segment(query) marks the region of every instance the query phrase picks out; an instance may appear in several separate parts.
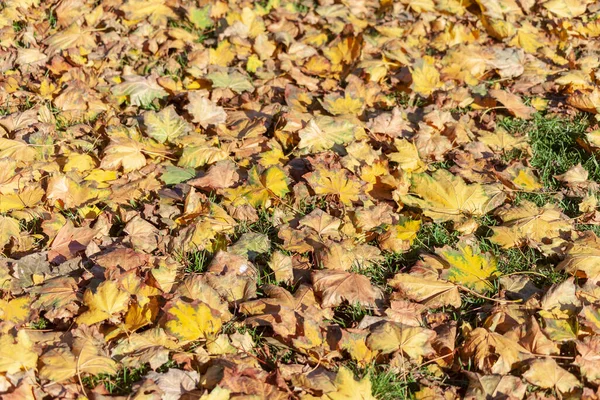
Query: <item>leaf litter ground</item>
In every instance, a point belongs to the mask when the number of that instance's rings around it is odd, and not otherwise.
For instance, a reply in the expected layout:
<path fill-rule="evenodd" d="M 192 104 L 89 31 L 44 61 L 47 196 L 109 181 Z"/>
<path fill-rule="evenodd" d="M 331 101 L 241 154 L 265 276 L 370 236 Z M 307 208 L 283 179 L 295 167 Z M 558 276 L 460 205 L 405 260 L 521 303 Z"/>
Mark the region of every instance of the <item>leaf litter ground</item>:
<path fill-rule="evenodd" d="M 60 0 L 6 0 L 0 6 L 0 278 L 0 391 L 6 399 L 77 398 L 194 399 L 499 399 L 598 398 L 600 381 L 600 218 L 598 211 L 599 147 L 600 6 L 591 0 L 504 0 L 300 1 Z"/>

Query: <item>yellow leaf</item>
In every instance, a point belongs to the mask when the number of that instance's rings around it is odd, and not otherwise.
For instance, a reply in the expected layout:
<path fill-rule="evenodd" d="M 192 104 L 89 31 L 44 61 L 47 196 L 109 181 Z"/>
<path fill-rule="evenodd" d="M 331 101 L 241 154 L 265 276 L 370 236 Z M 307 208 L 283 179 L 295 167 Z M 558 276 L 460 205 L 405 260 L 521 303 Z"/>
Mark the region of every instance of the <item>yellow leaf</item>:
<path fill-rule="evenodd" d="M 558 365 L 551 357 L 544 357 L 546 358 L 534 360 L 530 365 L 530 369 L 523 374 L 523 377 L 530 383 L 544 389 L 549 389 L 554 388 L 560 393 L 566 393 L 581 385 L 578 379 L 572 374 Z"/>
<path fill-rule="evenodd" d="M 8 301 L 4 300 L 0 300 L 0 320 L 7 321 L 11 322 L 15 324 L 19 324 L 27 321 L 31 310 L 30 305 L 30 299 L 26 296 L 18 298 Z"/>
<path fill-rule="evenodd" d="M 421 159 L 415 145 L 411 142 L 405 139 L 396 139 L 394 142 L 397 152 L 389 154 L 389 160 L 399 164 L 402 170 L 408 173 L 420 173 L 426 171 L 426 165 Z"/>
<path fill-rule="evenodd" d="M 256 167 L 249 171 L 249 190 L 247 196 L 250 203 L 255 206 L 259 205 L 264 207 L 267 205 L 270 198 L 283 198 L 289 191 L 288 184 L 289 180 L 284 171 L 280 167 L 274 166 L 269 168 L 260 175 Z"/>
<path fill-rule="evenodd" d="M 431 308 L 435 308 L 450 305 L 456 307 L 461 307 L 461 298 L 457 287 L 451 283 L 433 278 L 427 278 L 415 275 L 402 273 L 397 275 L 389 281 L 389 285 L 399 290 L 409 299 L 425 305 Z"/>
<path fill-rule="evenodd" d="M 203 396 L 199 399 L 202 400 L 229 400 L 230 398 L 230 390 L 221 388 L 222 387 L 216 386 L 210 393 L 202 395 Z"/>
<path fill-rule="evenodd" d="M 59 382 L 67 380 L 76 375 L 77 371 L 77 361 L 74 355 L 68 349 L 60 348 L 54 348 L 43 354 L 40 360 L 43 364 L 39 372 L 41 378 L 50 380 L 55 382 Z"/>
<path fill-rule="evenodd" d="M 421 221 L 408 219 L 401 219 L 397 224 L 392 225 L 386 233 L 379 238 L 380 248 L 383 250 L 394 252 L 400 252 L 408 250 L 417 236 L 417 234 L 421 226 Z"/>
<path fill-rule="evenodd" d="M 425 174 L 414 174 L 411 179 L 411 189 L 414 194 L 400 196 L 402 202 L 410 206 L 422 208 L 424 214 L 437 221 L 446 221 L 450 220 L 457 221 L 463 219 L 465 215 L 481 216 L 489 212 L 490 198 L 486 193 L 483 186 L 476 184 L 467 184 L 459 177 L 453 175 L 447 170 L 439 169 L 434 172 L 432 176 Z"/>
<path fill-rule="evenodd" d="M 264 62 L 260 60 L 257 56 L 253 54 L 248 58 L 246 66 L 246 70 L 250 72 L 254 73 L 258 70 L 257 69 L 262 67 Z"/>
<path fill-rule="evenodd" d="M 502 374 L 507 374 L 520 362 L 533 357 L 531 353 L 518 343 L 495 332 L 489 331 L 483 328 L 478 328 L 470 332 L 470 333 L 463 347 L 463 352 L 466 357 L 472 357 L 474 361 L 474 365 L 480 370 L 487 373 Z"/>
<path fill-rule="evenodd" d="M 15 374 L 22 370 L 31 370 L 36 368 L 38 357 L 37 352 L 33 350 L 33 345 L 26 331 L 20 330 L 17 334 L 16 338 L 9 334 L 0 335 L 0 372 L 6 372 L 10 374 Z"/>
<path fill-rule="evenodd" d="M 587 4 L 589 4 L 585 1 L 579 0 L 551 0 L 544 3 L 543 6 L 549 11 L 556 16 L 560 18 L 573 18 L 583 14 L 586 12 Z"/>
<path fill-rule="evenodd" d="M 143 148 L 142 144 L 135 140 L 124 137 L 114 137 L 109 145 L 104 150 L 104 156 L 101 163 L 101 168 L 103 169 L 116 170 L 122 167 L 124 172 L 128 172 L 142 168 L 146 165 L 146 158 L 142 152 Z"/>
<path fill-rule="evenodd" d="M 31 162 L 35 160 L 37 156 L 37 153 L 34 147 L 25 142 L 16 140 L 12 140 L 4 138 L 0 138 L 0 158 L 6 158 L 18 160 L 22 162 Z"/>
<path fill-rule="evenodd" d="M 497 269 L 497 262 L 496 258 L 489 254 L 484 254 L 474 250 L 470 245 L 459 245 L 457 250 L 447 247 L 440 249 L 438 253 L 450 266 L 448 273 L 448 281 L 459 283 L 480 293 L 486 292 L 494 288 L 490 281 L 495 278 L 499 273 Z"/>
<path fill-rule="evenodd" d="M 321 103 L 324 108 L 330 113 L 334 115 L 344 115 L 342 114 L 358 115 L 362 114 L 365 105 L 364 103 L 364 99 L 360 98 L 352 98 L 347 92 L 344 97 L 342 97 L 336 94 L 330 94 L 325 96 Z"/>
<path fill-rule="evenodd" d="M 491 227 L 494 233 L 490 240 L 506 248 L 516 247 L 528 242 L 538 243 L 542 244 L 545 240 L 555 238 L 559 236 L 561 231 L 569 231 L 573 229 L 573 224 L 560 210 L 556 205 L 549 204 L 543 207 L 538 207 L 534 204 L 528 201 L 524 201 L 518 206 L 502 210 L 497 213 L 504 223 L 501 226 Z"/>
<path fill-rule="evenodd" d="M 367 344 L 370 349 L 386 354 L 399 350 L 411 359 L 419 361 L 422 357 L 434 353 L 431 343 L 436 335 L 434 331 L 425 328 L 409 326 L 400 323 L 392 322 L 385 322 L 374 327 L 367 339 Z"/>
<path fill-rule="evenodd" d="M 183 341 L 191 341 L 199 339 L 204 339 L 217 333 L 221 327 L 222 322 L 220 318 L 216 317 L 210 307 L 203 302 L 195 301 L 191 303 L 178 299 L 166 309 L 168 320 L 165 324 L 165 329 L 174 336 Z"/>
<path fill-rule="evenodd" d="M 305 177 L 317 195 L 333 195 L 339 198 L 342 203 L 348 206 L 351 206 L 353 201 L 357 201 L 361 186 L 360 183 L 350 178 L 345 170 L 341 169 L 336 170 L 322 169 L 319 169 Z"/>
<path fill-rule="evenodd" d="M 218 45 L 216 49 L 209 49 L 209 63 L 212 65 L 217 65 L 222 67 L 226 67 L 234 60 L 236 56 L 232 46 L 228 40 L 222 40 Z"/>
<path fill-rule="evenodd" d="M 363 378 L 359 381 L 355 380 L 352 371 L 342 366 L 338 371 L 334 383 L 337 391 L 325 393 L 320 399 L 331 400 L 377 400 L 372 394 L 372 385 L 368 375 Z"/>
<path fill-rule="evenodd" d="M 303 149 L 307 149 L 312 152 L 317 152 L 330 149 L 337 144 L 342 145 L 350 142 L 355 139 L 359 135 L 365 131 L 357 125 L 347 119 L 324 116 L 317 116 L 309 121 L 305 128 L 299 130 L 300 141 L 298 148 Z"/>
<path fill-rule="evenodd" d="M 535 108 L 525 105 L 520 97 L 504 90 L 490 90 L 489 94 L 497 100 L 508 109 L 511 114 L 518 118 L 524 119 L 526 120 L 531 118 L 532 114 L 536 112 Z"/>
<path fill-rule="evenodd" d="M 67 161 L 63 167 L 63 171 L 67 172 L 75 170 L 82 171 L 87 171 L 92 169 L 96 167 L 96 161 L 88 154 L 73 153 L 68 156 Z"/>
<path fill-rule="evenodd" d="M 12 237 L 19 237 L 20 233 L 20 226 L 19 221 L 13 218 L 5 216 L 0 216 L 0 249 L 3 249 L 5 245 L 9 242 Z"/>
<path fill-rule="evenodd" d="M 89 310 L 79 315 L 76 320 L 78 324 L 82 324 L 91 325 L 105 320 L 127 309 L 129 303 L 130 297 L 129 293 L 119 289 L 117 283 L 109 280 L 101 283 L 98 287 L 95 292 L 90 289 L 85 290 L 83 301 Z"/>
<path fill-rule="evenodd" d="M 173 106 L 172 105 L 158 112 L 148 111 L 144 114 L 144 124 L 146 127 L 146 134 L 160 143 L 168 142 L 172 142 L 181 136 L 183 136 L 191 132 L 191 127 L 186 121 L 177 114 Z"/>
<path fill-rule="evenodd" d="M 165 0 L 129 0 L 125 5 L 121 6 L 121 10 L 125 12 L 127 19 L 137 21 L 148 18 L 148 20 L 152 25 L 159 26 L 165 26 L 169 18 L 177 20 L 177 16 L 173 10 L 165 4 Z"/>
<path fill-rule="evenodd" d="M 39 187 L 29 187 L 18 193 L 0 194 L 0 212 L 2 213 L 14 210 L 20 210 L 36 206 L 42 199 L 45 193 L 43 189 Z"/>
<path fill-rule="evenodd" d="M 411 73 L 413 82 L 411 88 L 414 92 L 424 97 L 427 97 L 432 94 L 435 90 L 440 88 L 442 85 L 440 81 L 440 75 L 434 65 L 434 60 L 428 57 L 423 59 L 418 59 L 413 65 Z"/>

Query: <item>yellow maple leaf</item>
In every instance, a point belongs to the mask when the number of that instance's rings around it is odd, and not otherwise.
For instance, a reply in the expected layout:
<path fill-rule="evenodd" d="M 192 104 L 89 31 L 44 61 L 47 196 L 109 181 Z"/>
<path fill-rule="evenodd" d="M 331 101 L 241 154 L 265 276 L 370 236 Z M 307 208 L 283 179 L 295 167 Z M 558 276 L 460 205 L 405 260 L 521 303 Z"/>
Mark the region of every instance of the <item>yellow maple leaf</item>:
<path fill-rule="evenodd" d="M 101 283 L 98 287 L 95 292 L 87 288 L 83 299 L 84 303 L 89 309 L 85 312 L 79 315 L 76 320 L 78 324 L 82 324 L 91 325 L 105 320 L 110 318 L 114 315 L 126 310 L 129 304 L 130 296 L 127 292 L 119 289 L 117 283 L 109 280 Z"/>
<path fill-rule="evenodd" d="M 426 171 L 426 165 L 421 159 L 415 144 L 405 139 L 396 139 L 394 142 L 397 152 L 389 154 L 389 160 L 398 163 L 402 170 L 409 173 L 420 173 Z"/>
<path fill-rule="evenodd" d="M 9 242 L 11 238 L 15 237 L 19 237 L 20 233 L 20 225 L 19 221 L 13 218 L 5 216 L 0 216 L 0 249 L 4 248 L 5 245 Z"/>
<path fill-rule="evenodd" d="M 551 357 L 544 357 L 546 358 L 533 360 L 530 365 L 530 369 L 523 374 L 523 377 L 530 383 L 544 389 L 555 388 L 560 393 L 566 393 L 581 385 L 577 377 L 561 367 Z"/>
<path fill-rule="evenodd" d="M 318 169 L 317 170 L 308 175 L 306 179 L 317 195 L 332 195 L 337 197 L 344 204 L 350 206 L 353 201 L 357 201 L 361 186 L 360 183 L 350 178 L 345 170 L 341 169 L 336 170 Z"/>
<path fill-rule="evenodd" d="M 549 204 L 543 207 L 538 207 L 530 201 L 524 201 L 518 206 L 501 210 L 496 214 L 502 219 L 503 225 L 492 227 L 494 234 L 491 238 L 492 241 L 506 248 L 515 247 L 519 246 L 529 241 L 536 243 L 543 243 L 545 239 L 550 239 L 558 237 L 561 231 L 569 231 L 573 229 L 573 224 L 560 210 L 556 205 Z"/>
<path fill-rule="evenodd" d="M 442 86 L 440 79 L 440 75 L 437 69 L 435 68 L 433 59 L 429 57 L 422 59 L 418 59 L 413 65 L 411 73 L 413 82 L 411 88 L 416 93 L 422 96 L 427 97 Z"/>
<path fill-rule="evenodd" d="M 358 115 L 362 114 L 365 105 L 364 103 L 364 99 L 360 98 L 355 98 L 351 97 L 347 92 L 344 97 L 342 97 L 336 94 L 330 94 L 325 96 L 321 102 L 321 105 L 330 113 L 334 115 L 341 115 L 345 114 Z"/>
<path fill-rule="evenodd" d="M 459 245 L 457 250 L 447 247 L 438 250 L 438 254 L 450 265 L 447 271 L 447 280 L 458 283 L 481 293 L 486 292 L 494 288 L 490 281 L 500 274 L 497 268 L 497 262 L 496 258 L 489 254 L 480 253 L 478 250 L 469 245 Z"/>
<path fill-rule="evenodd" d="M 148 21 L 153 25 L 158 26 L 162 26 L 166 25 L 169 18 L 177 20 L 177 16 L 173 10 L 165 4 L 165 0 L 129 0 L 125 5 L 121 6 L 121 10 L 125 12 L 128 19 L 135 21 L 148 18 Z"/>
<path fill-rule="evenodd" d="M 274 198 L 283 198 L 289 191 L 288 185 L 289 179 L 283 170 L 277 166 L 272 166 L 261 174 L 260 175 L 256 167 L 250 170 L 249 175 L 249 190 L 246 195 L 251 205 L 266 207 L 269 203 L 269 199 Z"/>
<path fill-rule="evenodd" d="M 72 153 L 67 157 L 67 161 L 63 167 L 63 171 L 66 172 L 77 170 L 78 171 L 87 171 L 92 169 L 96 167 L 96 161 L 88 154 Z"/>
<path fill-rule="evenodd" d="M 0 300 L 0 320 L 7 321 L 17 324 L 21 323 L 26 322 L 29 316 L 31 310 L 30 307 L 31 300 L 26 296 L 25 296 L 8 301 L 4 300 Z"/>
<path fill-rule="evenodd" d="M 310 395 L 305 395 L 300 398 L 303 400 L 314 400 L 318 399 L 325 400 L 377 400 L 372 394 L 372 385 L 368 375 L 357 381 L 354 377 L 354 375 L 351 370 L 341 366 L 338 371 L 334 381 L 333 382 L 335 389 L 328 392 L 319 397 L 315 397 Z"/>
<path fill-rule="evenodd" d="M 179 299 L 170 305 L 166 311 L 169 319 L 164 325 L 166 330 L 174 336 L 183 341 L 191 341 L 211 336 L 218 332 L 222 324 L 221 319 L 215 316 L 211 308 L 203 302 L 195 301 L 191 303 Z"/>
<path fill-rule="evenodd" d="M 422 357 L 434 353 L 431 343 L 435 336 L 435 332 L 426 328 L 409 326 L 400 323 L 392 322 L 386 322 L 374 327 L 367 339 L 367 346 L 372 350 L 387 354 L 399 350 L 411 359 L 419 361 Z"/>
<path fill-rule="evenodd" d="M 6 372 L 10 374 L 14 374 L 22 370 L 28 370 L 35 369 L 37 364 L 38 356 L 37 352 L 33 350 L 33 344 L 26 331 L 21 329 L 17 334 L 16 338 L 9 334 L 3 334 L 0 338 L 0 372 Z"/>
<path fill-rule="evenodd" d="M 122 167 L 124 172 L 128 172 L 139 169 L 146 165 L 146 159 L 142 151 L 143 147 L 141 143 L 131 138 L 119 137 L 114 137 L 104 151 L 104 156 L 101 163 L 101 169 L 116 170 Z"/>
<path fill-rule="evenodd" d="M 75 354 L 68 349 L 64 348 L 53 348 L 43 354 L 40 359 L 42 366 L 39 372 L 40 377 L 56 382 L 60 382 L 65 381 L 79 374 L 84 375 L 89 374 L 96 375 L 103 374 L 112 375 L 117 372 L 117 363 L 110 358 L 101 354 L 96 343 L 88 338 L 79 338 L 74 347 Z"/>
<path fill-rule="evenodd" d="M 0 212 L 2 213 L 14 210 L 21 210 L 35 206 L 41 201 L 45 193 L 41 187 L 34 186 L 30 186 L 19 192 L 4 194 L 0 194 Z"/>
<path fill-rule="evenodd" d="M 489 211 L 490 198 L 482 185 L 465 183 L 461 178 L 453 175 L 448 171 L 440 169 L 434 172 L 431 176 L 427 174 L 414 174 L 411 179 L 411 191 L 416 194 L 400 195 L 401 201 L 410 206 L 422 208 L 423 213 L 436 221 L 461 220 L 466 215 L 481 216 Z"/>
<path fill-rule="evenodd" d="M 330 149 L 337 144 L 342 145 L 350 142 L 365 132 L 363 129 L 348 119 L 323 116 L 317 116 L 309 121 L 305 128 L 301 129 L 298 133 L 300 138 L 300 142 L 298 148 L 303 149 L 307 149 L 312 152 L 316 152 Z"/>

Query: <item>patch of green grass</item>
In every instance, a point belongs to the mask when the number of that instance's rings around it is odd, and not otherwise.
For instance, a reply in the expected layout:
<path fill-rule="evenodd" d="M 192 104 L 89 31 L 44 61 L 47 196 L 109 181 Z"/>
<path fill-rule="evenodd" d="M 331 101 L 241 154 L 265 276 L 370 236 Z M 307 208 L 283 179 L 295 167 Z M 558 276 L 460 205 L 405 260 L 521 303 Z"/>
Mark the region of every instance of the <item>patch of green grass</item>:
<path fill-rule="evenodd" d="M 357 303 L 353 304 L 343 304 L 339 306 L 334 308 L 334 316 L 330 321 L 337 324 L 344 328 L 354 328 L 365 316 L 369 315 L 373 315 L 371 310 L 367 308 L 363 307 L 360 304 Z"/>
<path fill-rule="evenodd" d="M 576 224 L 576 229 L 580 231 L 592 231 L 595 235 L 600 237 L 600 225 L 586 224 Z"/>
<path fill-rule="evenodd" d="M 537 169 L 542 183 L 547 188 L 556 190 L 559 186 L 559 182 L 553 176 L 565 173 L 568 169 L 580 163 L 589 172 L 591 180 L 600 180 L 600 162 L 596 156 L 588 153 L 577 143 L 578 139 L 582 138 L 590 124 L 589 117 L 582 113 L 572 118 L 561 116 L 554 116 L 535 114 L 533 119 L 528 121 L 510 118 L 501 119 L 498 124 L 512 134 L 527 134 L 530 142 L 533 154 L 530 160 L 531 166 Z"/>
<path fill-rule="evenodd" d="M 31 329 L 38 330 L 42 330 L 47 329 L 50 325 L 50 321 L 45 318 L 41 316 L 35 321 L 30 323 L 29 325 Z"/>
<path fill-rule="evenodd" d="M 27 25 L 27 22 L 25 21 L 14 21 L 13 24 L 13 29 L 15 33 L 21 32 Z"/>
<path fill-rule="evenodd" d="M 146 373 L 148 372 L 149 368 L 146 364 L 137 368 L 125 368 L 113 375 L 103 374 L 83 377 L 82 381 L 84 386 L 89 389 L 93 389 L 102 383 L 110 395 L 126 395 L 132 393 L 132 388 L 133 384 L 141 380 Z"/>
<path fill-rule="evenodd" d="M 212 255 L 208 251 L 204 250 L 198 250 L 187 253 L 185 260 L 184 258 L 185 270 L 186 273 L 200 273 L 205 272 L 209 264 L 212 259 Z"/>
<path fill-rule="evenodd" d="M 563 272 L 556 271 L 552 263 L 539 251 L 530 247 L 503 249 L 499 246 L 491 242 L 487 238 L 483 238 L 480 242 L 480 247 L 482 251 L 489 252 L 496 256 L 498 263 L 498 269 L 503 275 L 518 274 L 523 274 L 528 276 L 534 285 L 541 288 L 548 287 L 554 284 L 562 282 L 569 276 Z"/>

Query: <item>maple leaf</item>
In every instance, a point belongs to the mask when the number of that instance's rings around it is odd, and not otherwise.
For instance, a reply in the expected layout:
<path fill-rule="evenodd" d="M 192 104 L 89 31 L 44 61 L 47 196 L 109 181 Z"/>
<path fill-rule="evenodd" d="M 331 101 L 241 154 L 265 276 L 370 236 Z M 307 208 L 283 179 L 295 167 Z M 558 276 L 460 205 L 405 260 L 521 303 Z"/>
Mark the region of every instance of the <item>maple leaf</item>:
<path fill-rule="evenodd" d="M 249 188 L 247 195 L 246 195 L 250 203 L 256 206 L 266 207 L 266 206 L 271 198 L 283 198 L 289 191 L 288 185 L 289 180 L 285 172 L 280 167 L 274 166 L 269 168 L 262 173 L 259 173 L 258 169 L 255 167 L 250 170 L 248 174 L 249 180 Z"/>
<path fill-rule="evenodd" d="M 347 92 L 344 97 L 338 95 L 332 94 L 325 96 L 321 104 L 328 112 L 334 115 L 342 115 L 346 114 L 353 115 L 361 115 L 364 108 L 364 99 L 351 97 Z"/>
<path fill-rule="evenodd" d="M 423 304 L 433 308 L 447 305 L 451 305 L 455 307 L 461 307 L 461 301 L 460 294 L 457 287 L 451 283 L 433 278 L 427 278 L 409 274 L 397 274 L 389 281 L 389 285 L 399 290 L 409 299 Z"/>
<path fill-rule="evenodd" d="M 0 194 L 0 212 L 4 213 L 10 211 L 17 210 L 21 210 L 35 206 L 41 201 L 45 193 L 43 189 L 36 186 L 25 188 L 18 192 L 10 192 L 6 194 Z"/>
<path fill-rule="evenodd" d="M 209 306 L 202 302 L 197 301 L 190 303 L 178 299 L 166 308 L 167 320 L 164 325 L 167 331 L 182 341 L 190 341 L 208 337 L 218 332 L 221 327 L 221 320 L 215 316 L 213 312 Z"/>
<path fill-rule="evenodd" d="M 312 279 L 315 290 L 322 298 L 321 307 L 334 307 L 339 305 L 346 301 L 351 304 L 357 303 L 366 306 L 375 307 L 383 297 L 381 290 L 373 286 L 367 277 L 359 274 L 342 271 L 337 271 L 333 270 L 329 271 L 317 271 L 312 274 Z"/>
<path fill-rule="evenodd" d="M 411 87 L 413 91 L 425 97 L 429 96 L 436 90 L 441 87 L 440 76 L 439 72 L 435 67 L 432 58 L 428 57 L 426 58 L 416 60 L 413 65 L 411 73 L 413 82 Z"/>
<path fill-rule="evenodd" d="M 193 121 L 200 124 L 203 128 L 207 128 L 210 125 L 217 125 L 226 122 L 227 115 L 224 109 L 218 106 L 200 92 L 193 92 L 188 94 L 189 104 L 185 107 L 193 117 Z"/>
<path fill-rule="evenodd" d="M 497 260 L 493 255 L 480 253 L 479 250 L 469 245 L 459 244 L 457 250 L 447 247 L 437 250 L 438 253 L 450 266 L 447 272 L 447 280 L 458 283 L 468 287 L 478 292 L 483 293 L 492 290 L 493 286 L 491 282 L 499 273 L 497 266 Z"/>
<path fill-rule="evenodd" d="M 26 331 L 20 330 L 15 337 L 9 334 L 4 334 L 0 335 L 0 372 L 5 372 L 11 374 L 15 374 L 22 370 L 30 370 L 36 368 L 38 358 L 38 354 L 33 348 L 33 343 Z"/>
<path fill-rule="evenodd" d="M 481 375 L 477 373 L 470 372 L 466 372 L 469 379 L 469 386 L 466 397 L 469 398 L 509 398 L 522 399 L 527 391 L 527 387 L 520 378 L 508 375 Z"/>
<path fill-rule="evenodd" d="M 4 300 L 0 300 L 0 320 L 4 321 L 8 321 L 16 324 L 20 324 L 27 321 L 30 313 L 30 307 L 31 299 L 25 296 L 8 301 Z"/>
<path fill-rule="evenodd" d="M 411 189 L 416 195 L 411 194 L 400 196 L 401 201 L 409 206 L 422 208 L 423 213 L 436 221 L 461 220 L 465 215 L 482 216 L 489 211 L 491 199 L 486 192 L 484 187 L 478 184 L 467 184 L 459 177 L 453 175 L 448 171 L 440 169 L 436 171 L 431 175 L 425 174 L 414 174 L 411 179 Z"/>
<path fill-rule="evenodd" d="M 400 323 L 390 322 L 386 322 L 375 326 L 371 331 L 367 339 L 367 346 L 372 350 L 381 352 L 385 354 L 398 350 L 410 358 L 418 361 L 424 356 L 430 355 L 434 353 L 431 343 L 436 335 L 434 331 L 420 327 L 406 326 Z"/>
<path fill-rule="evenodd" d="M 548 357 L 541 359 L 536 359 L 530 363 L 530 369 L 523 374 L 523 377 L 530 383 L 545 389 L 554 388 L 560 393 L 566 393 L 581 385 L 579 381 L 575 376 L 559 366 L 554 359 Z"/>
<path fill-rule="evenodd" d="M 353 201 L 357 201 L 361 185 L 356 181 L 351 179 L 346 171 L 342 169 L 337 170 L 317 169 L 316 171 L 307 175 L 306 178 L 316 194 L 321 195 L 334 195 L 344 204 L 350 206 Z"/>
<path fill-rule="evenodd" d="M 167 24 L 168 18 L 177 19 L 177 16 L 171 8 L 166 5 L 164 0 L 128 0 L 127 3 L 121 6 L 121 10 L 125 12 L 129 20 L 138 20 L 147 18 L 152 25 L 163 26 Z"/>
<path fill-rule="evenodd" d="M 129 97 L 131 104 L 136 106 L 145 107 L 151 104 L 154 100 L 166 97 L 168 94 L 157 82 L 157 77 L 153 75 L 146 77 L 134 75 L 127 75 L 122 78 L 126 81 L 112 87 L 111 91 L 116 96 L 125 96 Z M 146 0 L 140 0 L 143 4 Z"/>
<path fill-rule="evenodd" d="M 20 236 L 21 231 L 19 221 L 13 218 L 5 216 L 0 216 L 0 248 L 4 248 L 4 246 L 8 243 L 11 238 Z"/>
<path fill-rule="evenodd" d="M 466 357 L 473 357 L 477 368 L 487 373 L 506 374 L 512 370 L 516 363 L 526 360 L 532 357 L 531 353 L 515 341 L 509 339 L 497 333 L 489 331 L 483 328 L 477 328 L 470 333 L 468 338 L 462 349 Z"/>
<path fill-rule="evenodd" d="M 204 140 L 204 137 L 199 137 L 192 135 L 180 140 L 179 144 L 184 146 L 182 154 L 178 162 L 178 166 L 183 167 L 195 168 L 225 160 L 229 158 L 228 152 L 216 146 L 217 143 L 213 141 L 208 141 Z"/>
<path fill-rule="evenodd" d="M 212 82 L 213 87 L 218 88 L 226 88 L 231 90 L 237 93 L 241 93 L 247 91 L 254 91 L 254 86 L 250 80 L 244 75 L 238 72 L 234 72 L 230 74 L 225 71 L 219 71 L 218 72 L 214 72 L 205 76 Z"/>
<path fill-rule="evenodd" d="M 191 132 L 191 128 L 187 122 L 177 114 L 173 106 L 169 106 L 161 110 L 160 112 L 148 111 L 144 114 L 144 124 L 146 127 L 146 134 L 160 143 L 168 142 L 172 142 L 178 138 L 186 135 Z"/>
<path fill-rule="evenodd" d="M 571 230 L 573 226 L 571 221 L 563 214 L 557 206 L 549 204 L 543 207 L 538 207 L 530 201 L 523 201 L 519 206 L 498 210 L 497 215 L 503 220 L 503 225 L 491 228 L 494 233 L 490 240 L 506 248 L 516 247 L 526 242 L 542 243 L 544 240 L 558 237 L 561 231 L 567 231 Z"/>
<path fill-rule="evenodd" d="M 78 324 L 82 324 L 91 325 L 106 320 L 127 309 L 129 303 L 130 297 L 129 293 L 119 289 L 117 283 L 109 280 L 101 283 L 95 291 L 88 288 L 84 294 L 84 303 L 89 310 L 79 315 L 76 320 Z"/>
<path fill-rule="evenodd" d="M 93 229 L 82 227 L 76 229 L 71 220 L 67 220 L 65 224 L 61 227 L 53 241 L 48 254 L 49 261 L 54 262 L 58 262 L 72 259 L 79 252 L 85 250 L 86 247 L 91 241 L 97 232 Z"/>
<path fill-rule="evenodd" d="M 574 364 L 579 366 L 584 377 L 589 381 L 595 384 L 600 383 L 600 339 L 596 336 L 589 337 L 585 337 L 582 341 L 577 341 L 576 345 L 577 351 L 579 354 L 576 358 Z"/>
<path fill-rule="evenodd" d="M 335 378 L 334 383 L 336 390 L 335 392 L 328 392 L 321 398 L 332 400 L 375 400 L 372 394 L 372 385 L 368 376 L 366 376 L 359 381 L 355 380 L 352 371 L 344 367 L 340 367 Z"/>
<path fill-rule="evenodd" d="M 489 90 L 490 95 L 496 99 L 506 107 L 511 114 L 518 118 L 524 119 L 526 120 L 531 118 L 532 114 L 536 112 L 535 108 L 525 105 L 519 96 L 512 94 L 502 90 Z"/>
<path fill-rule="evenodd" d="M 106 169 L 118 169 L 122 167 L 124 172 L 128 172 L 140 169 L 141 168 L 146 165 L 147 161 L 143 153 L 144 148 L 142 144 L 134 139 L 121 137 L 114 137 L 104 151 L 104 156 L 101 163 L 101 168 Z"/>
<path fill-rule="evenodd" d="M 300 142 L 298 146 L 301 149 L 308 149 L 314 152 L 331 149 L 337 144 L 345 144 L 350 142 L 359 136 L 363 132 L 361 128 L 349 120 L 339 118 L 324 116 L 319 116 L 310 120 L 304 129 L 299 131 Z"/>

